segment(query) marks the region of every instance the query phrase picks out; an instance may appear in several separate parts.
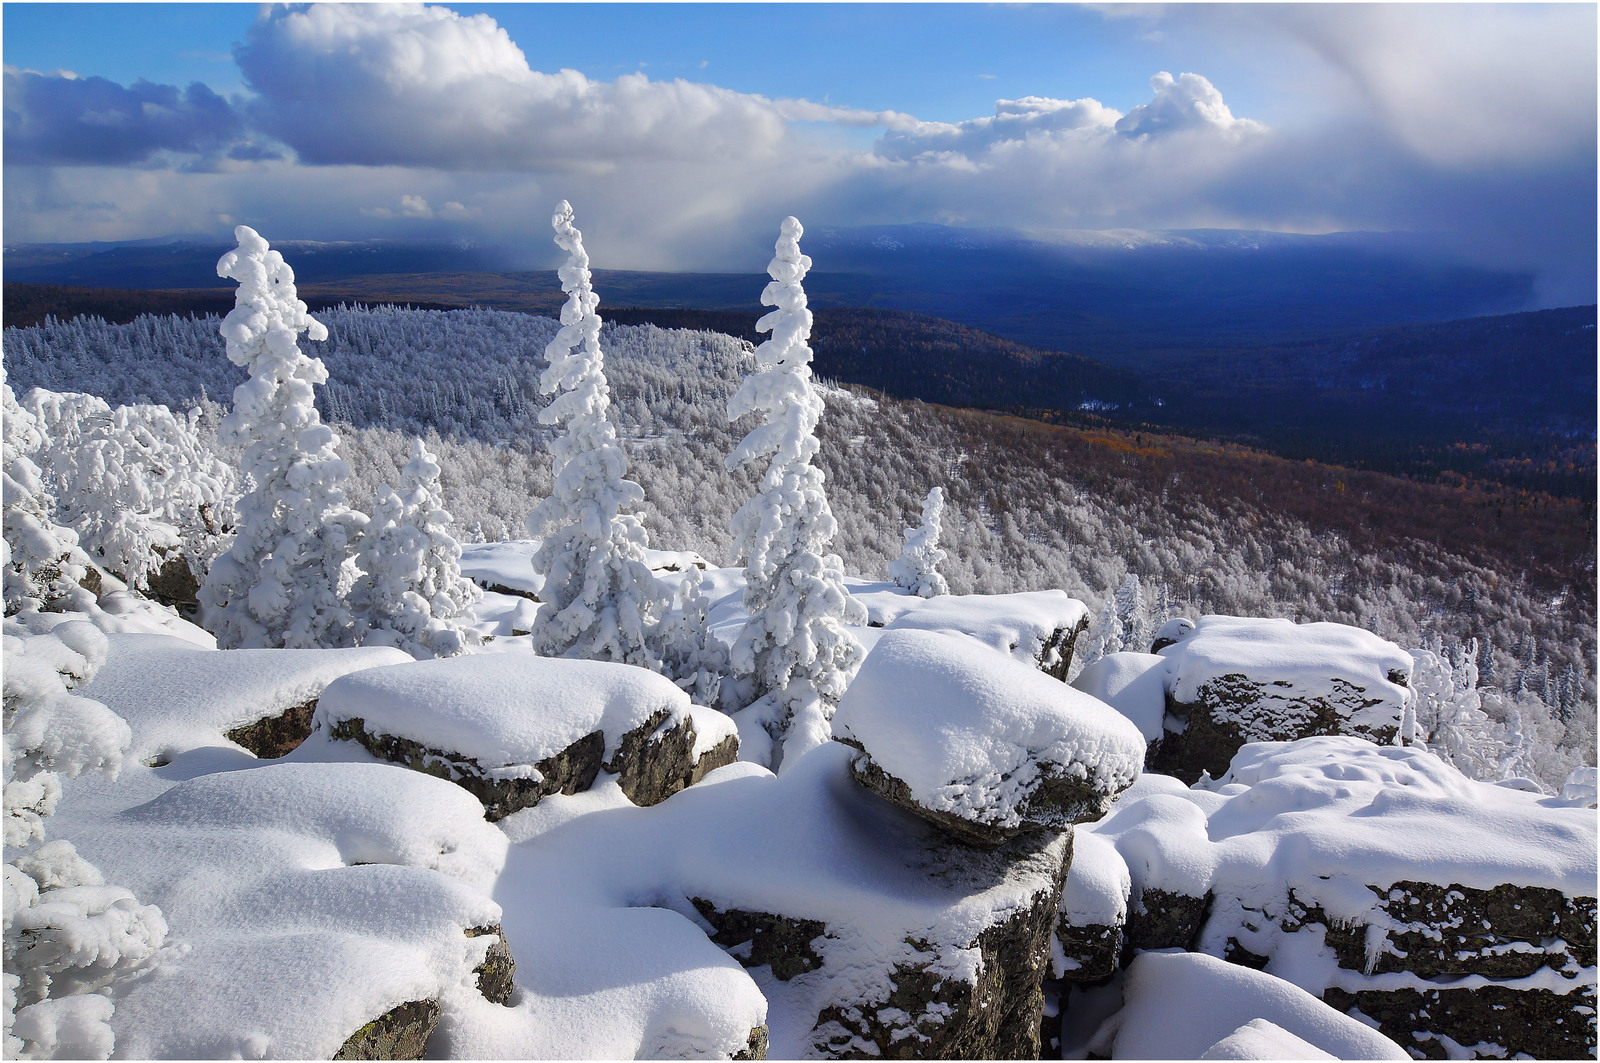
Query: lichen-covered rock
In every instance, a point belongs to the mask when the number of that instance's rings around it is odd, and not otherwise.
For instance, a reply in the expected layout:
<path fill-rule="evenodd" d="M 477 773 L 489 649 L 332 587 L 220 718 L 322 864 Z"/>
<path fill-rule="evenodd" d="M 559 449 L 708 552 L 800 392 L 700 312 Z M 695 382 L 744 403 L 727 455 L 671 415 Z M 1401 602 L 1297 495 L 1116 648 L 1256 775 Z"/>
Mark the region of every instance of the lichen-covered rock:
<path fill-rule="evenodd" d="M 1350 735 L 1384 745 L 1395 742 L 1414 694 L 1408 687 L 1412 660 L 1402 649 L 1361 629 L 1330 623 L 1296 625 L 1286 620 L 1205 616 L 1161 653 L 1167 660 L 1166 732 L 1153 750 L 1149 768 L 1195 782 L 1203 771 L 1219 777 L 1245 743 L 1294 740 L 1322 735 Z"/>
<path fill-rule="evenodd" d="M 484 961 L 475 970 L 477 976 L 477 986 L 481 994 L 492 1003 L 507 1004 L 513 988 L 516 964 L 507 939 L 500 924 L 490 926 L 469 928 L 465 932 L 469 938 L 493 936 L 496 940 L 490 946 Z"/>
<path fill-rule="evenodd" d="M 311 732 L 316 698 L 290 707 L 278 714 L 226 731 L 225 736 L 230 740 L 239 744 L 261 759 L 275 759 L 286 755 L 300 745 Z"/>
<path fill-rule="evenodd" d="M 864 663 L 835 715 L 835 737 L 860 751 L 851 764 L 856 778 L 867 788 L 972 845 L 996 845 L 1026 829 L 1063 830 L 1103 815 L 1113 797 L 1132 783 L 1142 768 L 1145 742 L 1135 727 L 1110 707 L 964 635 L 889 628 Z"/>
<path fill-rule="evenodd" d="M 731 1058 L 735 1060 L 765 1060 L 767 1057 L 769 1038 L 768 1028 L 764 1025 L 752 1029 L 748 1042 L 748 1046 L 744 1051 L 734 1054 Z"/>
<path fill-rule="evenodd" d="M 1490 983 L 1455 989 L 1449 985 L 1348 991 L 1335 987 L 1324 992 L 1324 1002 L 1341 1011 L 1365 1017 L 1383 1033 L 1425 1059 L 1491 1058 L 1594 1059 L 1596 1052 L 1596 989 L 1592 978 L 1585 984 L 1576 983 L 1565 993 L 1544 989 L 1524 989 Z"/>
<path fill-rule="evenodd" d="M 341 1061 L 358 1060 L 419 1060 L 423 1058 L 427 1042 L 440 1018 L 440 1006 L 438 1000 L 423 1000 L 402 1004 L 361 1027 L 344 1044 L 332 1059 Z"/>
<path fill-rule="evenodd" d="M 364 671 L 332 684 L 319 701 L 315 720 L 335 738 L 358 742 L 376 756 L 458 783 L 480 798 L 491 820 L 498 820 L 556 793 L 572 794 L 589 788 L 602 769 L 617 774 L 623 791 L 638 805 L 656 804 L 737 757 L 737 728 L 722 713 L 690 704 L 687 696 L 663 676 L 629 665 L 505 654 L 426 661 Z"/>

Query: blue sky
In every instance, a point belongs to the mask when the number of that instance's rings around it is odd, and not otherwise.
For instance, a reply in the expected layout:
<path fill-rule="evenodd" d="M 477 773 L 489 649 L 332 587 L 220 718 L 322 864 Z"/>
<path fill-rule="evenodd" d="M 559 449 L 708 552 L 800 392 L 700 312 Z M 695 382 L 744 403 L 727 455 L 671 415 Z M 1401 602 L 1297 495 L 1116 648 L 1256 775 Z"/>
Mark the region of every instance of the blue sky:
<path fill-rule="evenodd" d="M 921 222 L 1048 229 L 1231 227 L 1310 232 L 1363 229 L 1442 232 L 1476 256 L 1592 283 L 1595 238 L 1595 7 L 1591 5 L 852 5 L 565 4 L 275 8 L 252 5 L 4 4 L 6 242 L 218 235 L 246 220 L 273 238 L 542 239 L 550 202 L 571 198 L 593 246 L 609 245 L 613 265 L 643 268 L 744 268 L 761 255 L 776 219 L 792 212 L 813 226 Z"/>

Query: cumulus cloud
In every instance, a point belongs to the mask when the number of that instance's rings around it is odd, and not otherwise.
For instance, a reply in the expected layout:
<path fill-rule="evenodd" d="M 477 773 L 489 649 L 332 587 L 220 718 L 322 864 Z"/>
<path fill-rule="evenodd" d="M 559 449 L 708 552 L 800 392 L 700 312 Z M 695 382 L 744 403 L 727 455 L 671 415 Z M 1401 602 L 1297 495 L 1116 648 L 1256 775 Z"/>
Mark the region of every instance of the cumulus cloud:
<path fill-rule="evenodd" d="M 1176 80 L 1169 72 L 1161 71 L 1149 80 L 1156 97 L 1151 102 L 1137 106 L 1114 124 L 1118 133 L 1133 137 L 1157 136 L 1174 132 L 1199 130 L 1237 137 L 1264 130 L 1263 126 L 1252 120 L 1235 118 L 1218 90 L 1205 77 L 1192 73 L 1182 73 Z"/>
<path fill-rule="evenodd" d="M 42 74 L 7 66 L 4 70 L 4 146 L 7 163 L 68 165 L 140 163 L 160 151 L 201 152 L 221 149 L 244 135 L 244 124 L 227 101 L 199 82 L 184 89 L 141 81 L 127 88 L 100 77 L 81 78 L 69 73 Z"/>
<path fill-rule="evenodd" d="M 1102 134 L 1112 129 L 1121 114 L 1093 99 L 1062 100 L 1031 96 L 1016 100 L 998 100 L 993 115 L 955 123 L 921 123 L 889 132 L 876 143 L 874 150 L 884 158 L 910 160 L 921 156 L 940 157 L 948 161 L 954 156 L 976 157 L 1004 142 L 1037 139 L 1060 139 L 1061 135 L 1085 131 Z"/>
<path fill-rule="evenodd" d="M 254 25 L 235 56 L 255 97 L 248 106 L 250 117 L 310 163 L 435 167 L 456 170 L 601 169 L 635 160 L 696 159 L 711 162 L 768 156 L 789 136 L 785 117 L 767 100 L 705 84 L 652 81 L 639 72 L 601 83 L 570 69 L 551 74 L 531 69 L 524 54 L 489 15 L 462 16 L 441 6 L 349 4 L 270 10 Z"/>

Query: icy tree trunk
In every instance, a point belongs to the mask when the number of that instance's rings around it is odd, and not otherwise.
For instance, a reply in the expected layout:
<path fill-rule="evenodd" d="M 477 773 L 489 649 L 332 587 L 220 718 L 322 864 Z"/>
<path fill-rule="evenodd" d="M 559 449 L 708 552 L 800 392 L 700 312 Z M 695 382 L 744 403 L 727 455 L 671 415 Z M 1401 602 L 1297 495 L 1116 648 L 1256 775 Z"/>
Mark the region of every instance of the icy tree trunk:
<path fill-rule="evenodd" d="M 741 747 L 776 768 L 830 739 L 833 711 L 866 654 L 845 624 L 865 624 L 865 609 L 844 590 L 842 562 L 837 555 L 824 552 L 838 530 L 825 494 L 823 472 L 812 463 L 820 447 L 815 433 L 824 405 L 811 380 L 812 351 L 807 344 L 812 321 L 802 284 L 811 260 L 799 252 L 800 223 L 791 216 L 783 221 L 762 303 L 777 308 L 762 317 L 755 328 L 773 334 L 756 350 L 757 370 L 746 377 L 727 407 L 730 423 L 749 413 L 762 412 L 765 422 L 748 434 L 727 460 L 730 467 L 771 459 L 755 495 L 740 508 L 731 522 L 735 554 L 746 560 L 745 606 L 751 616 L 732 649 L 731 664 L 747 705 L 740 712 Z M 770 757 L 761 758 L 758 741 L 762 731 L 771 741 Z"/>
<path fill-rule="evenodd" d="M 925 498 L 922 507 L 922 522 L 919 527 L 905 529 L 903 534 L 905 541 L 902 553 L 898 559 L 890 564 L 889 573 L 895 584 L 925 599 L 949 593 L 948 583 L 936 568 L 947 555 L 938 546 L 943 508 L 943 489 L 935 485 Z"/>
<path fill-rule="evenodd" d="M 250 370 L 250 379 L 234 390 L 234 408 L 221 427 L 222 438 L 243 448 L 242 469 L 254 485 L 238 504 L 238 528 L 231 548 L 214 562 L 199 593 L 206 621 L 223 648 L 317 647 L 347 645 L 352 636 L 352 618 L 343 597 L 353 579 L 352 546 L 366 518 L 345 506 L 341 486 L 349 471 L 337 454 L 338 436 L 320 421 L 312 389 L 328 379 L 323 363 L 302 353 L 297 343 L 300 333 L 320 342 L 328 333 L 296 296 L 293 271 L 256 231 L 241 225 L 234 232 L 240 246 L 218 260 L 218 275 L 239 281 L 235 306 L 221 325 L 229 360 Z"/>
<path fill-rule="evenodd" d="M 599 340 L 600 320 L 580 231 L 573 224 L 573 209 L 563 200 L 552 219 L 556 243 L 570 256 L 559 272 L 568 299 L 561 312 L 562 329 L 546 349 L 547 367 L 540 379 L 541 392 L 555 396 L 539 416 L 541 424 L 563 424 L 564 432 L 551 443 L 553 489 L 527 519 L 530 534 L 543 540 L 533 559 L 534 569 L 544 576 L 543 599 L 532 634 L 539 654 L 624 662 L 660 671 L 662 654 L 649 637 L 670 606 L 671 594 L 652 574 L 643 558 L 648 536 L 639 519 L 628 511 L 643 500 L 643 489 L 626 478 L 627 459 L 608 418 L 609 394 Z"/>

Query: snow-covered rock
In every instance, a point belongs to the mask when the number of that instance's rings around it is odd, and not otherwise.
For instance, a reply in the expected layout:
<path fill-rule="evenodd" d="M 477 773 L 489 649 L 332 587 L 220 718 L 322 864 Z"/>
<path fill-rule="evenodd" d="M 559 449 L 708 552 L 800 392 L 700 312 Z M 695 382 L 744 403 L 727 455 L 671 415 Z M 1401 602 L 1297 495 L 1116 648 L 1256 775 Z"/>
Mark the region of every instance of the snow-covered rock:
<path fill-rule="evenodd" d="M 1299 1058 L 1309 1057 L 1257 1057 L 1226 1054 L 1241 1043 L 1235 1039 L 1241 1028 L 1258 1019 L 1333 1058 L 1370 1060 L 1410 1058 L 1402 1048 L 1368 1026 L 1327 1006 L 1314 996 L 1281 979 L 1204 955 L 1143 953 L 1130 963 L 1123 986 L 1125 1005 L 1102 1026 L 1089 1048 L 1102 1059 Z M 1204 1054 L 1231 1041 L 1232 1045 L 1209 1057 Z M 1257 1026 L 1258 1036 L 1269 1032 Z"/>
<path fill-rule="evenodd" d="M 1219 776 L 1240 746 L 1248 742 L 1292 740 L 1319 735 L 1355 735 L 1383 745 L 1397 740 L 1414 695 L 1408 685 L 1414 660 L 1404 650 L 1359 628 L 1329 623 L 1298 625 L 1286 620 L 1207 616 L 1161 653 L 1167 660 L 1167 731 L 1152 754 L 1150 768 L 1193 782 L 1203 771 Z"/>
<path fill-rule="evenodd" d="M 461 544 L 461 555 L 458 563 L 460 572 L 486 591 L 522 597 L 537 602 L 545 579 L 534 570 L 532 560 L 540 545 L 540 540 L 513 540 L 505 542 Z"/>
<path fill-rule="evenodd" d="M 1060 906 L 1056 932 L 1060 945 L 1053 971 L 1055 977 L 1070 982 L 1095 982 L 1112 976 L 1120 960 L 1132 882 L 1125 862 L 1109 840 L 1080 827 L 1074 829 L 1073 855 Z"/>
<path fill-rule="evenodd" d="M 279 757 L 290 751 L 310 732 L 313 707 L 327 684 L 349 672 L 411 660 L 404 652 L 390 648 L 209 651 L 177 637 L 149 634 L 110 634 L 105 664 L 82 693 L 103 703 L 126 720 L 134 735 L 128 757 L 142 763 L 171 761 L 190 750 L 210 746 L 241 746 L 262 757 Z"/>
<path fill-rule="evenodd" d="M 601 768 L 618 775 L 621 787 L 635 803 L 653 805 L 737 757 L 737 731 L 732 721 L 714 710 L 691 705 L 688 697 L 666 677 L 629 665 L 505 653 L 403 664 L 352 675 L 329 686 L 319 701 L 314 723 L 335 738 L 358 742 L 375 755 L 459 783 L 482 801 L 494 821 L 557 793 L 575 793 L 591 786 Z"/>
<path fill-rule="evenodd" d="M 843 700 L 835 720 L 836 737 L 861 751 L 852 764 L 857 778 L 869 789 L 968 841 L 991 846 L 1025 829 L 1061 829 L 1103 815 L 1112 797 L 1133 782 L 1142 767 L 1145 742 L 1131 723 L 1107 706 L 966 635 L 920 630 L 886 630 Z"/>
<path fill-rule="evenodd" d="M 873 621 L 891 629 L 962 633 L 1064 681 L 1067 676 L 1077 639 L 1088 627 L 1088 607 L 1057 589 L 992 595 L 941 595 L 929 600 L 908 595 L 874 601 L 880 607 Z"/>
<path fill-rule="evenodd" d="M 1071 835 L 1037 832 L 987 851 L 955 843 L 923 820 L 874 797 L 852 780 L 849 749 L 832 743 L 809 752 L 778 777 L 751 763 L 728 766 L 659 806 L 633 809 L 609 781 L 573 797 L 554 797 L 503 822 L 515 842 L 500 893 L 524 991 L 514 1015 L 527 1017 L 531 1045 L 558 1043 L 563 1056 L 635 1055 L 634 1039 L 668 1004 L 656 987 L 664 970 L 677 971 L 681 986 L 728 977 L 715 963 L 730 955 L 750 969 L 743 982 L 719 981 L 718 994 L 694 1001 L 696 1020 L 679 1020 L 679 1029 L 717 1029 L 722 1053 L 742 1044 L 754 1018 L 768 1026 L 772 1058 L 860 1056 L 951 1058 L 1035 1058 L 1051 936 Z M 576 1000 L 593 1001 L 600 1021 L 577 1027 L 570 1020 Z M 724 955 L 691 922 L 727 945 Z M 536 1015 L 558 1026 L 535 1026 Z M 640 1001 L 630 1011 L 624 993 Z"/>
<path fill-rule="evenodd" d="M 1494 1044 L 1543 1058 L 1592 1055 L 1594 1043 L 1596 825 L 1592 811 L 1550 797 L 1474 781 L 1424 749 L 1375 746 L 1359 738 L 1340 736 L 1246 745 L 1227 774 L 1202 790 L 1149 774 L 1122 796 L 1106 820 L 1084 829 L 1115 842 L 1131 873 L 1133 897 L 1127 934 L 1135 948 L 1185 947 L 1265 969 L 1344 1010 L 1357 1009 L 1392 1036 L 1433 1055 L 1456 1045 Z"/>
<path fill-rule="evenodd" d="M 1148 742 L 1158 742 L 1163 736 L 1166 702 L 1167 659 L 1155 653 L 1118 652 L 1104 656 L 1085 667 L 1072 681 L 1072 686 L 1110 705 L 1136 725 Z"/>
<path fill-rule="evenodd" d="M 367 1025 L 409 1003 L 436 1002 L 457 985 L 476 993 L 477 970 L 488 958 L 502 910 L 489 896 L 506 855 L 506 837 L 485 822 L 476 801 L 456 787 L 416 773 L 379 764 L 277 763 L 205 775 L 170 786 L 153 799 L 116 810 L 103 806 L 136 798 L 111 788 L 87 796 L 102 805 L 101 815 L 74 820 L 73 837 L 81 852 L 165 912 L 173 954 L 157 976 L 140 980 L 117 1003 L 111 1022 L 119 1052 L 135 1058 L 330 1058 Z M 159 784 L 147 772 L 135 787 Z"/>

